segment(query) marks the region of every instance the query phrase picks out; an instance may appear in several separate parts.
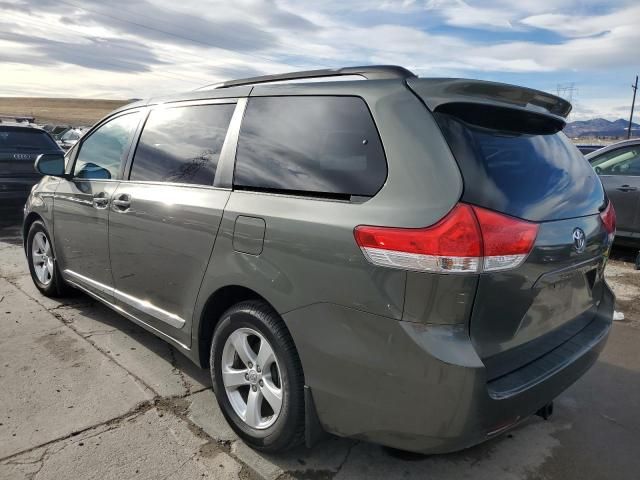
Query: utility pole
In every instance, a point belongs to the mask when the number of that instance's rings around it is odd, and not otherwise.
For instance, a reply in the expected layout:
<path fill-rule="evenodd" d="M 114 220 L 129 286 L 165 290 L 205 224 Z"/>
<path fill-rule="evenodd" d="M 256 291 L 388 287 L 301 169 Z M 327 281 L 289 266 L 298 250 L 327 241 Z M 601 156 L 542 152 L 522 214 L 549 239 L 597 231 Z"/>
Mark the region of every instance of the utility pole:
<path fill-rule="evenodd" d="M 633 93 L 633 97 L 629 122 L 628 131 L 628 139 L 631 138 L 632 123 L 634 110 L 635 101 L 637 88 L 638 88 L 638 75 L 636 75 L 635 81 L 635 85 L 632 85 Z"/>

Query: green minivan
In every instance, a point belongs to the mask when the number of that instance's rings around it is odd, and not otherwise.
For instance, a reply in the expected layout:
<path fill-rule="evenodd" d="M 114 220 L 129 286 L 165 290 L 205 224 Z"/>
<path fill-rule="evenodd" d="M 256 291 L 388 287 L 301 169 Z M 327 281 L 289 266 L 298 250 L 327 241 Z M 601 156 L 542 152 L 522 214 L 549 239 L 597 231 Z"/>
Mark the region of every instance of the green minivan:
<path fill-rule="evenodd" d="M 238 80 L 171 97 L 153 98 L 121 107 L 94 126 L 64 157 L 43 154 L 35 164 L 45 177 L 33 190 L 25 208 L 24 229 L 25 249 L 34 283 L 44 295 L 61 295 L 69 288 L 80 289 L 170 343 L 203 368 L 209 368 L 219 406 L 235 433 L 256 449 L 273 452 L 312 442 L 325 432 L 426 454 L 463 449 L 506 431 L 534 413 L 549 415 L 552 400 L 586 372 L 603 348 L 611 326 L 614 297 L 603 276 L 615 229 L 615 214 L 593 169 L 561 131 L 572 105 L 553 95 L 522 87 L 475 80 L 417 77 L 400 66 L 371 66 L 304 72 Z"/>

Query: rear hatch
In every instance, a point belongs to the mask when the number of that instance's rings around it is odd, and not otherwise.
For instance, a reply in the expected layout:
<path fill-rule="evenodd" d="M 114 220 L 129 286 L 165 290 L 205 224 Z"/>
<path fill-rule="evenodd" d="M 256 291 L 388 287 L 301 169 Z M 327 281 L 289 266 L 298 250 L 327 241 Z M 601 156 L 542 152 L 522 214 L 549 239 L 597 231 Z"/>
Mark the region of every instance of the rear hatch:
<path fill-rule="evenodd" d="M 462 202 L 537 224 L 538 229 L 535 243 L 524 261 L 514 268 L 480 274 L 470 325 L 471 340 L 488 369 L 489 380 L 500 377 L 533 361 L 570 339 L 593 320 L 603 296 L 604 284 L 603 271 L 612 236 L 601 218 L 607 202 L 602 186 L 590 165 L 560 130 L 570 107 L 565 101 L 542 92 L 486 82 L 452 80 L 448 88 L 445 81 L 434 83 L 409 80 L 410 86 L 432 111 L 465 179 Z"/>
<path fill-rule="evenodd" d="M 11 184 L 17 185 L 21 182 L 14 181 L 24 179 L 34 184 L 40 176 L 33 166 L 38 155 L 44 153 L 62 153 L 53 139 L 44 131 L 27 127 L 0 126 L 0 181 L 5 180 L 5 185 L 9 185 L 8 179 L 14 180 Z"/>

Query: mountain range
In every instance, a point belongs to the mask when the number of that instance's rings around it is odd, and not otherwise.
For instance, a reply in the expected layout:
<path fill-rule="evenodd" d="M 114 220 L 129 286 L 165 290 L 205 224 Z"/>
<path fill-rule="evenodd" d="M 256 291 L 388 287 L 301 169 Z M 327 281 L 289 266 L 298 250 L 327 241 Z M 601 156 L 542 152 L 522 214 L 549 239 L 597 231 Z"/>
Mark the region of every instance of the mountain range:
<path fill-rule="evenodd" d="M 611 121 L 601 118 L 587 120 L 568 122 L 563 131 L 566 135 L 572 138 L 581 137 L 622 137 L 626 138 L 628 124 L 628 120 L 622 119 Z M 632 123 L 632 136 L 636 137 L 640 136 L 640 124 Z"/>

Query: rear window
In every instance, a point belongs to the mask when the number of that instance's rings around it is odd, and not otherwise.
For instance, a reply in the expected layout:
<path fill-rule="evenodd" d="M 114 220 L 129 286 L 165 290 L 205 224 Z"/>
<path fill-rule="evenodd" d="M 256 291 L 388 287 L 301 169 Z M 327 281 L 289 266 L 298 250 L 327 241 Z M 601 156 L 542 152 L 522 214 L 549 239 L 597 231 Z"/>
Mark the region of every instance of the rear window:
<path fill-rule="evenodd" d="M 436 112 L 436 119 L 458 163 L 464 178 L 464 201 L 532 221 L 554 220 L 596 214 L 605 200 L 601 184 L 586 159 L 564 134 L 546 126 L 540 122 L 513 121 L 513 112 L 509 112 L 510 123 L 500 121 L 500 111 L 487 112 L 485 122 L 474 115 L 474 124 L 448 113 Z"/>
<path fill-rule="evenodd" d="M 185 183 L 212 186 L 220 154 L 230 120 L 236 105 L 232 104 L 216 104 L 155 109 L 151 112 L 143 129 L 135 154 L 130 176 L 130 180 Z"/>
<path fill-rule="evenodd" d="M 27 151 L 50 150 L 58 150 L 59 148 L 55 142 L 51 139 L 49 135 L 42 131 L 36 130 L 31 130 L 27 128 L 18 128 L 14 129 L 8 128 L 0 128 L 0 150 L 5 151 Z"/>
<path fill-rule="evenodd" d="M 385 182 L 387 174 L 387 166 L 380 138 L 370 113 L 364 101 L 357 97 L 306 96 L 302 97 L 258 97 L 250 98 L 241 129 L 238 145 L 234 179 L 234 185 L 238 188 L 343 198 L 352 196 L 374 196 Z"/>

